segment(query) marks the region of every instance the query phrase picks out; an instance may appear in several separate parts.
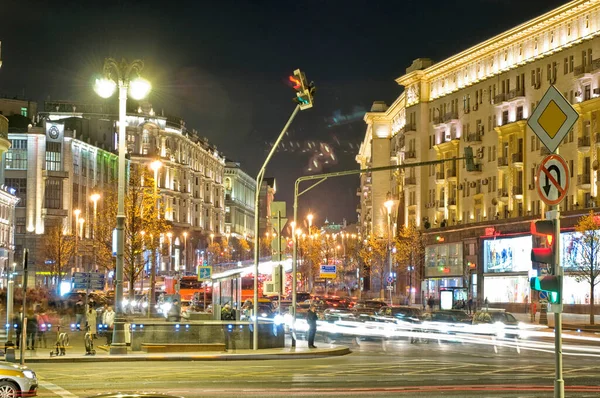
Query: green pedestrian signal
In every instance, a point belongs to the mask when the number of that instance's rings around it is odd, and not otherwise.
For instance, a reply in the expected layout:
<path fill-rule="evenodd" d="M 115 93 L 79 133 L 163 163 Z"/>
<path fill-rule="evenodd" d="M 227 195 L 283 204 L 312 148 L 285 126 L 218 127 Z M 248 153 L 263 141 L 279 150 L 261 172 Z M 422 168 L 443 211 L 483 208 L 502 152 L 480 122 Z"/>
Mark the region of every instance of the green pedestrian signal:
<path fill-rule="evenodd" d="M 530 286 L 532 290 L 540 291 L 544 291 L 548 293 L 548 302 L 552 304 L 562 304 L 562 281 L 560 276 L 550 275 L 543 275 L 545 276 L 533 277 L 530 280 Z"/>

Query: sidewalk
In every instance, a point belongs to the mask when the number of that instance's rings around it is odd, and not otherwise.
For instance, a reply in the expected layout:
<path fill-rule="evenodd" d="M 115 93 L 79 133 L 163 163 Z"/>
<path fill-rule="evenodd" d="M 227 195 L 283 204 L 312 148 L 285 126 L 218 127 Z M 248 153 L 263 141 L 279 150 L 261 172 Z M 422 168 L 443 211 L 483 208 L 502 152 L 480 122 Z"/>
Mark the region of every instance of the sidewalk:
<path fill-rule="evenodd" d="M 349 347 L 322 343 L 317 349 L 308 349 L 306 341 L 298 340 L 296 348 L 288 347 L 256 350 L 244 349 L 233 350 L 225 352 L 205 352 L 149 353 L 138 351 L 128 351 L 127 355 L 110 355 L 108 346 L 104 345 L 105 338 L 94 339 L 96 355 L 85 355 L 85 351 L 83 339 L 83 333 L 71 333 L 70 344 L 67 348 L 65 356 L 49 356 L 52 349 L 49 340 L 47 349 L 38 347 L 34 350 L 24 350 L 25 363 L 74 362 L 103 362 L 126 361 L 225 361 L 252 360 L 295 359 L 307 359 L 346 355 L 351 352 Z M 16 362 L 19 362 L 20 354 L 19 350 L 15 350 Z"/>

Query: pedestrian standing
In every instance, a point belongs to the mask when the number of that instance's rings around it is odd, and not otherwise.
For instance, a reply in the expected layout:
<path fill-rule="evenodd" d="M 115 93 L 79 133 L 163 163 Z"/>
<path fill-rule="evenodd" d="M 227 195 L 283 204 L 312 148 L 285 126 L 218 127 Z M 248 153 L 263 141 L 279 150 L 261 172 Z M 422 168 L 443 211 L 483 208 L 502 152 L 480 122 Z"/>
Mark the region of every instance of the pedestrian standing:
<path fill-rule="evenodd" d="M 91 338 L 92 340 L 96 338 L 97 328 L 97 313 L 95 309 L 90 305 L 86 314 L 86 318 L 87 330 L 89 334 L 90 332 Z"/>
<path fill-rule="evenodd" d="M 175 299 L 172 304 L 167 314 L 167 321 L 174 322 L 180 322 L 181 316 L 181 308 L 177 299 Z"/>
<path fill-rule="evenodd" d="M 84 320 L 85 314 L 85 305 L 82 296 L 80 295 L 77 302 L 75 304 L 75 317 L 76 315 L 75 323 L 77 330 L 81 331 L 81 325 Z"/>
<path fill-rule="evenodd" d="M 472 314 L 473 300 L 471 296 L 468 300 L 467 304 L 468 308 L 468 314 Z"/>
<path fill-rule="evenodd" d="M 13 315 L 13 325 L 16 335 L 16 345 L 17 349 L 20 347 L 22 338 L 22 321 L 23 309 L 21 306 L 18 311 L 16 311 Z"/>
<path fill-rule="evenodd" d="M 231 349 L 235 349 L 234 327 L 236 326 L 231 323 L 223 323 L 223 329 L 225 344 L 225 351 Z M 235 313 L 228 302 L 222 309 L 221 314 L 221 321 L 235 321 L 236 318 Z"/>
<path fill-rule="evenodd" d="M 37 316 L 38 330 L 38 343 L 41 348 L 47 348 L 46 333 L 49 327 L 49 319 L 43 306 L 38 312 Z"/>
<path fill-rule="evenodd" d="M 27 314 L 26 343 L 27 350 L 35 350 L 35 341 L 37 333 L 38 328 L 38 324 L 36 315 L 34 314 L 33 310 L 29 310 Z"/>
<path fill-rule="evenodd" d="M 536 321 L 537 303 L 534 301 L 532 301 L 531 306 L 531 321 L 534 322 Z"/>
<path fill-rule="evenodd" d="M 109 306 L 105 312 L 103 314 L 102 319 L 102 323 L 107 326 L 106 327 L 106 333 L 107 345 L 111 345 L 112 343 L 113 330 L 115 317 L 115 313 L 112 308 L 112 307 Z"/>
<path fill-rule="evenodd" d="M 318 316 L 317 318 L 316 308 L 315 304 L 311 304 L 308 312 L 307 313 L 307 322 L 309 327 L 308 336 L 308 348 L 318 348 L 314 345 L 315 333 L 316 335 L 317 322 Z"/>
<path fill-rule="evenodd" d="M 432 295 L 430 295 L 428 299 L 428 305 L 430 309 L 430 311 L 432 311 L 434 306 L 434 299 Z"/>

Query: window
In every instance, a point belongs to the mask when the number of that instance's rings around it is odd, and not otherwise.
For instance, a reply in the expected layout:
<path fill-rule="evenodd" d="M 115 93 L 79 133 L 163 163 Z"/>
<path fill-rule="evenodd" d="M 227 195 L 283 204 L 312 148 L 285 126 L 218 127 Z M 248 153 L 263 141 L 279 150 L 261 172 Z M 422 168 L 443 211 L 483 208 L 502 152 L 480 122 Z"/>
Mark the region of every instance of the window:
<path fill-rule="evenodd" d="M 26 107 L 21 107 L 20 111 L 21 115 L 22 116 L 27 117 L 28 115 L 28 108 Z"/>
<path fill-rule="evenodd" d="M 61 143 L 57 142 L 47 142 L 46 147 L 46 170 L 51 171 L 61 171 Z"/>
<path fill-rule="evenodd" d="M 6 154 L 6 169 L 27 169 L 27 140 L 16 139 L 11 140 L 11 147 Z"/>
<path fill-rule="evenodd" d="M 5 178 L 5 185 L 15 189 L 15 194 L 20 200 L 16 206 L 19 207 L 26 207 L 27 186 L 27 182 L 26 178 Z"/>
<path fill-rule="evenodd" d="M 62 209 L 62 181 L 55 179 L 47 179 L 45 182 L 45 203 L 44 207 L 48 209 Z"/>
<path fill-rule="evenodd" d="M 569 71 L 570 73 L 573 72 L 574 68 L 574 56 L 572 55 L 570 56 L 569 57 Z"/>
<path fill-rule="evenodd" d="M 523 106 L 518 106 L 516 110 L 517 118 L 517 120 L 523 120 Z"/>
<path fill-rule="evenodd" d="M 564 60 L 564 73 L 565 75 L 569 73 L 569 62 L 567 57 L 565 57 Z"/>

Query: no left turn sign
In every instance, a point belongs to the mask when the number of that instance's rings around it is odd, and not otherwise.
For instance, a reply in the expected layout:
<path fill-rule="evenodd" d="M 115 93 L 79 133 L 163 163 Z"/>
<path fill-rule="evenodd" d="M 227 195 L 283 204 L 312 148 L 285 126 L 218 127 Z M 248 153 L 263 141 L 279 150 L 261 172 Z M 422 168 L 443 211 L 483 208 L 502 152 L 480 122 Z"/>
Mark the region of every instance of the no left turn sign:
<path fill-rule="evenodd" d="M 537 171 L 537 176 L 536 185 L 537 191 L 541 199 L 548 205 L 557 205 L 564 199 L 568 191 L 570 180 L 569 170 L 566 162 L 560 155 L 552 154 L 543 159 Z"/>

